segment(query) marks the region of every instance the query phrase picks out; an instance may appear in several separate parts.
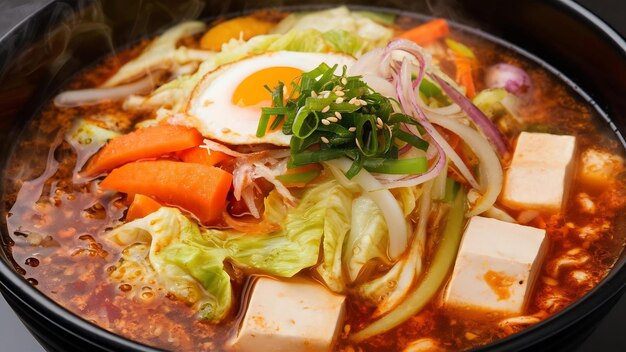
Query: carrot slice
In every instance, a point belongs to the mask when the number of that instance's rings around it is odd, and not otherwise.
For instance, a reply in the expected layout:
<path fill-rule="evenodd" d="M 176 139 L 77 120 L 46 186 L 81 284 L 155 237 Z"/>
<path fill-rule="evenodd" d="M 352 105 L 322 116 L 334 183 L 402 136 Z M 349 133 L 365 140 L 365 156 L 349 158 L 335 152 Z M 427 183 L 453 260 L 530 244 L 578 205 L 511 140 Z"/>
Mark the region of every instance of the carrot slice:
<path fill-rule="evenodd" d="M 419 26 L 413 28 L 399 35 L 398 38 L 410 40 L 420 45 L 425 45 L 435 41 L 444 37 L 448 35 L 449 31 L 448 22 L 444 19 L 435 19 Z"/>
<path fill-rule="evenodd" d="M 90 160 L 85 170 L 86 175 L 96 175 L 132 161 L 149 158 L 155 158 L 167 153 L 179 151 L 196 146 L 202 143 L 203 138 L 197 130 L 183 126 L 173 125 L 157 125 L 138 130 L 111 140 Z"/>
<path fill-rule="evenodd" d="M 456 73 L 456 80 L 458 83 L 466 88 L 466 96 L 470 98 L 470 99 L 474 98 L 476 94 L 476 90 L 474 82 L 472 73 L 473 69 L 473 60 L 472 60 L 455 55 Z"/>
<path fill-rule="evenodd" d="M 158 201 L 170 205 L 178 206 L 192 213 L 203 223 L 212 223 L 219 219 L 225 208 L 226 200 L 232 181 L 232 175 L 225 171 L 218 168 L 201 164 L 187 163 L 165 160 L 134 162 L 125 165 L 112 171 L 100 184 L 101 188 L 116 190 L 120 192 L 140 194 L 153 197 Z"/>
<path fill-rule="evenodd" d="M 150 197 L 140 194 L 134 195 L 134 197 L 132 202 L 127 211 L 126 220 L 129 221 L 140 218 L 142 218 L 160 209 L 162 205 Z"/>
<path fill-rule="evenodd" d="M 214 166 L 224 161 L 232 159 L 232 157 L 224 153 L 218 151 L 212 150 L 210 152 L 206 149 L 199 146 L 194 147 L 182 151 L 178 153 L 180 159 L 185 162 L 193 163 L 202 164 L 210 166 Z"/>

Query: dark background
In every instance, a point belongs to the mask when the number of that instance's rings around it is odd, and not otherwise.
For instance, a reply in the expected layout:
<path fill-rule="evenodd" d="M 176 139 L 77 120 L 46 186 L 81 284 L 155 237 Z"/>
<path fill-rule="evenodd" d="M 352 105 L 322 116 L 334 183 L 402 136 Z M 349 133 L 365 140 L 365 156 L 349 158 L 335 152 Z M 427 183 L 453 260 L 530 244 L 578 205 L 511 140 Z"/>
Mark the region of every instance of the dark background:
<path fill-rule="evenodd" d="M 573 352 L 591 352 L 602 351 L 609 352 L 626 351 L 626 296 L 624 296 L 585 342 Z M 22 352 L 42 352 L 43 350 L 27 331 L 16 316 L 3 299 L 0 298 L 0 351 L 7 352 L 17 351 Z M 602 18 L 626 38 L 626 0 L 576 0 L 581 4 Z M 35 11 L 43 4 L 47 3 L 47 0 L 0 0 L 0 37 L 10 27 L 20 22 L 23 17 Z M 507 0 L 511 1 L 524 1 L 522 0 Z"/>

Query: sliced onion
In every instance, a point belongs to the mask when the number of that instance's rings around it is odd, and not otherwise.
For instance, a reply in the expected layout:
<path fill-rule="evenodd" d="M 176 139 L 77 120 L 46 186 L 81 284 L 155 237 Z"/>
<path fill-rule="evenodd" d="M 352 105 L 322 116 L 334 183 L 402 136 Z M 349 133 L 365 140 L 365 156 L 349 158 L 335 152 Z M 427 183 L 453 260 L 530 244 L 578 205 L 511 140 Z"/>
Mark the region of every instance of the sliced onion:
<path fill-rule="evenodd" d="M 517 223 L 517 221 L 505 211 L 495 206 L 493 206 L 483 213 L 485 214 L 484 215 L 491 218 L 507 222 L 513 223 Z"/>
<path fill-rule="evenodd" d="M 466 97 L 451 86 L 444 80 L 436 75 L 430 75 L 431 78 L 435 79 L 451 100 L 452 100 L 464 110 L 468 116 L 494 145 L 500 154 L 503 155 L 507 153 L 509 149 L 509 145 L 504 137 L 491 120 Z"/>
<path fill-rule="evenodd" d="M 393 51 L 399 51 L 404 52 L 415 58 L 419 64 L 419 70 L 417 78 L 412 83 L 414 88 L 418 87 L 422 80 L 425 73 L 426 68 L 429 64 L 431 60 L 430 54 L 426 52 L 420 47 L 411 41 L 403 39 L 399 39 L 391 42 L 386 46 L 381 61 L 381 67 L 390 67 Z"/>
<path fill-rule="evenodd" d="M 379 70 L 382 56 L 383 54 L 383 48 L 379 48 L 370 51 L 363 55 L 352 65 L 348 69 L 347 74 L 353 76 L 370 74 L 379 75 L 382 73 Z"/>
<path fill-rule="evenodd" d="M 436 167 L 443 169 L 445 165 L 445 156 L 447 156 L 458 169 L 463 176 L 470 184 L 474 188 L 479 188 L 478 183 L 470 171 L 458 155 L 454 150 L 432 125 L 424 113 L 419 107 L 414 89 L 411 88 L 411 74 L 408 61 L 404 60 L 402 64 L 399 75 L 396 79 L 396 83 L 400 102 L 404 111 L 413 116 L 420 122 L 426 131 L 433 139 L 433 143 L 438 150 L 439 155 Z M 429 175 L 420 182 L 422 183 L 433 178 L 440 173 L 430 174 L 427 173 L 420 176 Z"/>
<path fill-rule="evenodd" d="M 504 88 L 509 92 L 516 95 L 523 95 L 531 90 L 532 86 L 530 76 L 522 69 L 513 65 L 505 63 L 500 63 L 487 68 L 485 75 L 485 83 L 488 88 Z"/>
<path fill-rule="evenodd" d="M 98 104 L 107 101 L 113 101 L 122 100 L 132 95 L 151 92 L 154 87 L 154 76 L 148 76 L 140 80 L 131 83 L 109 88 L 96 88 L 76 90 L 66 91 L 57 95 L 54 99 L 54 105 L 58 107 L 65 108 Z"/>
<path fill-rule="evenodd" d="M 444 116 L 450 116 L 455 115 L 461 112 L 461 108 L 456 104 L 451 104 L 447 106 L 438 108 L 432 107 L 427 104 L 420 98 L 418 98 L 418 104 L 419 102 L 421 108 L 426 111 L 430 113 L 432 113 Z"/>
<path fill-rule="evenodd" d="M 260 218 L 260 212 L 256 205 L 255 198 L 255 192 L 254 187 L 252 182 L 250 186 L 245 187 L 241 193 L 241 197 L 248 208 L 249 211 L 252 216 L 258 219 Z"/>
<path fill-rule="evenodd" d="M 297 202 L 295 198 L 291 194 L 287 188 L 276 178 L 274 173 L 262 162 L 254 163 L 254 169 L 252 173 L 252 178 L 255 179 L 259 178 L 263 178 L 274 185 L 277 191 L 289 205 L 295 205 Z"/>
<path fill-rule="evenodd" d="M 495 203 L 502 189 L 503 181 L 503 170 L 497 155 L 487 140 L 477 131 L 470 127 L 463 124 L 457 120 L 448 118 L 435 117 L 431 117 L 432 122 L 451 131 L 460 137 L 479 159 L 480 175 L 480 188 L 482 195 L 468 212 L 468 216 L 472 216 L 480 214 L 491 208 Z"/>
<path fill-rule="evenodd" d="M 367 85 L 375 91 L 383 95 L 384 96 L 396 99 L 396 91 L 392 83 L 385 79 L 379 76 L 371 74 L 365 74 L 362 79 Z"/>
<path fill-rule="evenodd" d="M 366 191 L 382 212 L 388 227 L 389 235 L 389 257 L 396 261 L 400 255 L 405 252 L 408 244 L 409 230 L 402 209 L 395 198 L 390 191 L 384 188 L 377 179 L 362 168 L 356 176 L 352 178 L 352 181 L 359 184 L 364 191 Z M 348 182 L 343 173 L 347 172 L 353 163 L 345 157 L 324 162 L 327 166 L 342 171 L 332 173 L 339 179 L 344 178 L 343 182 Z"/>

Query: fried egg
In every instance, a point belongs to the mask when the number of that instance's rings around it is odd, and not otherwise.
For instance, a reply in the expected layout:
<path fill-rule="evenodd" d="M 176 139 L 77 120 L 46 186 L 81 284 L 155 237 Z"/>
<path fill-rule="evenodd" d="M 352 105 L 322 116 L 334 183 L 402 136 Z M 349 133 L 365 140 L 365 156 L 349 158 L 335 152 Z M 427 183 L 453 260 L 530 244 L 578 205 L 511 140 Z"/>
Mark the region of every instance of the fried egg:
<path fill-rule="evenodd" d="M 304 72 L 311 71 L 323 63 L 333 66 L 338 65 L 336 74 L 340 74 L 344 65 L 349 66 L 356 61 L 351 56 L 328 53 L 308 53 L 281 51 L 251 57 L 223 66 L 208 74 L 196 86 L 187 107 L 187 114 L 191 123 L 195 127 L 206 137 L 234 145 L 268 143 L 283 146 L 289 145 L 290 136 L 283 134 L 280 129 L 271 131 L 261 138 L 255 136 L 262 108 L 272 106 L 271 95 L 263 86 L 274 88 L 280 81 L 284 83 L 288 94 L 292 88 L 290 83 Z"/>

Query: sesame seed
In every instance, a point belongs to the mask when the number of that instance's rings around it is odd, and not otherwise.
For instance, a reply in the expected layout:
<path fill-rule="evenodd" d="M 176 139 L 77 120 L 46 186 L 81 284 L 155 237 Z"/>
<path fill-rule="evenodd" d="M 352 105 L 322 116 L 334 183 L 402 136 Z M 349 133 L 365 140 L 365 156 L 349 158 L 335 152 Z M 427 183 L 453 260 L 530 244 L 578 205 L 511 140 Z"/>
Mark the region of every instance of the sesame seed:
<path fill-rule="evenodd" d="M 360 101 L 359 99 L 360 105 L 366 106 L 367 104 L 367 102 L 366 101 L 361 99 Z"/>
<path fill-rule="evenodd" d="M 347 84 L 347 80 L 344 76 L 341 80 L 341 82 L 344 86 L 345 85 Z"/>
<path fill-rule="evenodd" d="M 311 91 L 311 97 L 316 98 L 318 97 L 318 95 L 315 91 Z"/>
<path fill-rule="evenodd" d="M 342 118 L 342 116 L 340 112 L 336 111 L 335 113 L 335 117 L 337 117 L 337 119 L 341 120 Z"/>
<path fill-rule="evenodd" d="M 321 111 L 323 113 L 325 113 L 329 111 L 330 110 L 330 106 L 328 106 L 324 107 Z"/>
<path fill-rule="evenodd" d="M 338 120 L 336 117 L 335 117 L 328 117 L 327 120 L 334 123 L 339 121 Z"/>
<path fill-rule="evenodd" d="M 323 125 L 330 125 L 330 121 L 327 119 L 322 119 L 321 121 Z"/>
<path fill-rule="evenodd" d="M 358 129 L 355 127 L 351 127 L 347 130 L 349 130 L 349 132 L 354 132 Z"/>
<path fill-rule="evenodd" d="M 229 133 L 231 130 L 232 129 L 226 128 L 222 128 L 221 131 L 223 133 Z"/>
<path fill-rule="evenodd" d="M 338 104 L 343 103 L 344 99 L 340 97 L 336 99 L 335 102 L 336 103 Z"/>
<path fill-rule="evenodd" d="M 328 144 L 329 142 L 329 140 L 325 137 L 323 136 L 320 138 L 323 143 Z"/>
<path fill-rule="evenodd" d="M 322 95 L 324 95 L 328 93 L 331 93 L 327 90 L 323 91 L 322 91 L 317 94 L 324 96 Z"/>
<path fill-rule="evenodd" d="M 336 91 L 335 94 L 339 97 L 343 97 L 345 94 L 346 93 L 340 90 Z"/>
<path fill-rule="evenodd" d="M 377 117 L 377 121 L 376 119 L 378 125 L 383 125 L 383 122 L 381 118 L 379 117 Z"/>
<path fill-rule="evenodd" d="M 350 98 L 349 104 L 355 105 L 359 105 L 357 103 L 358 99 L 355 97 L 351 99 Z"/>

